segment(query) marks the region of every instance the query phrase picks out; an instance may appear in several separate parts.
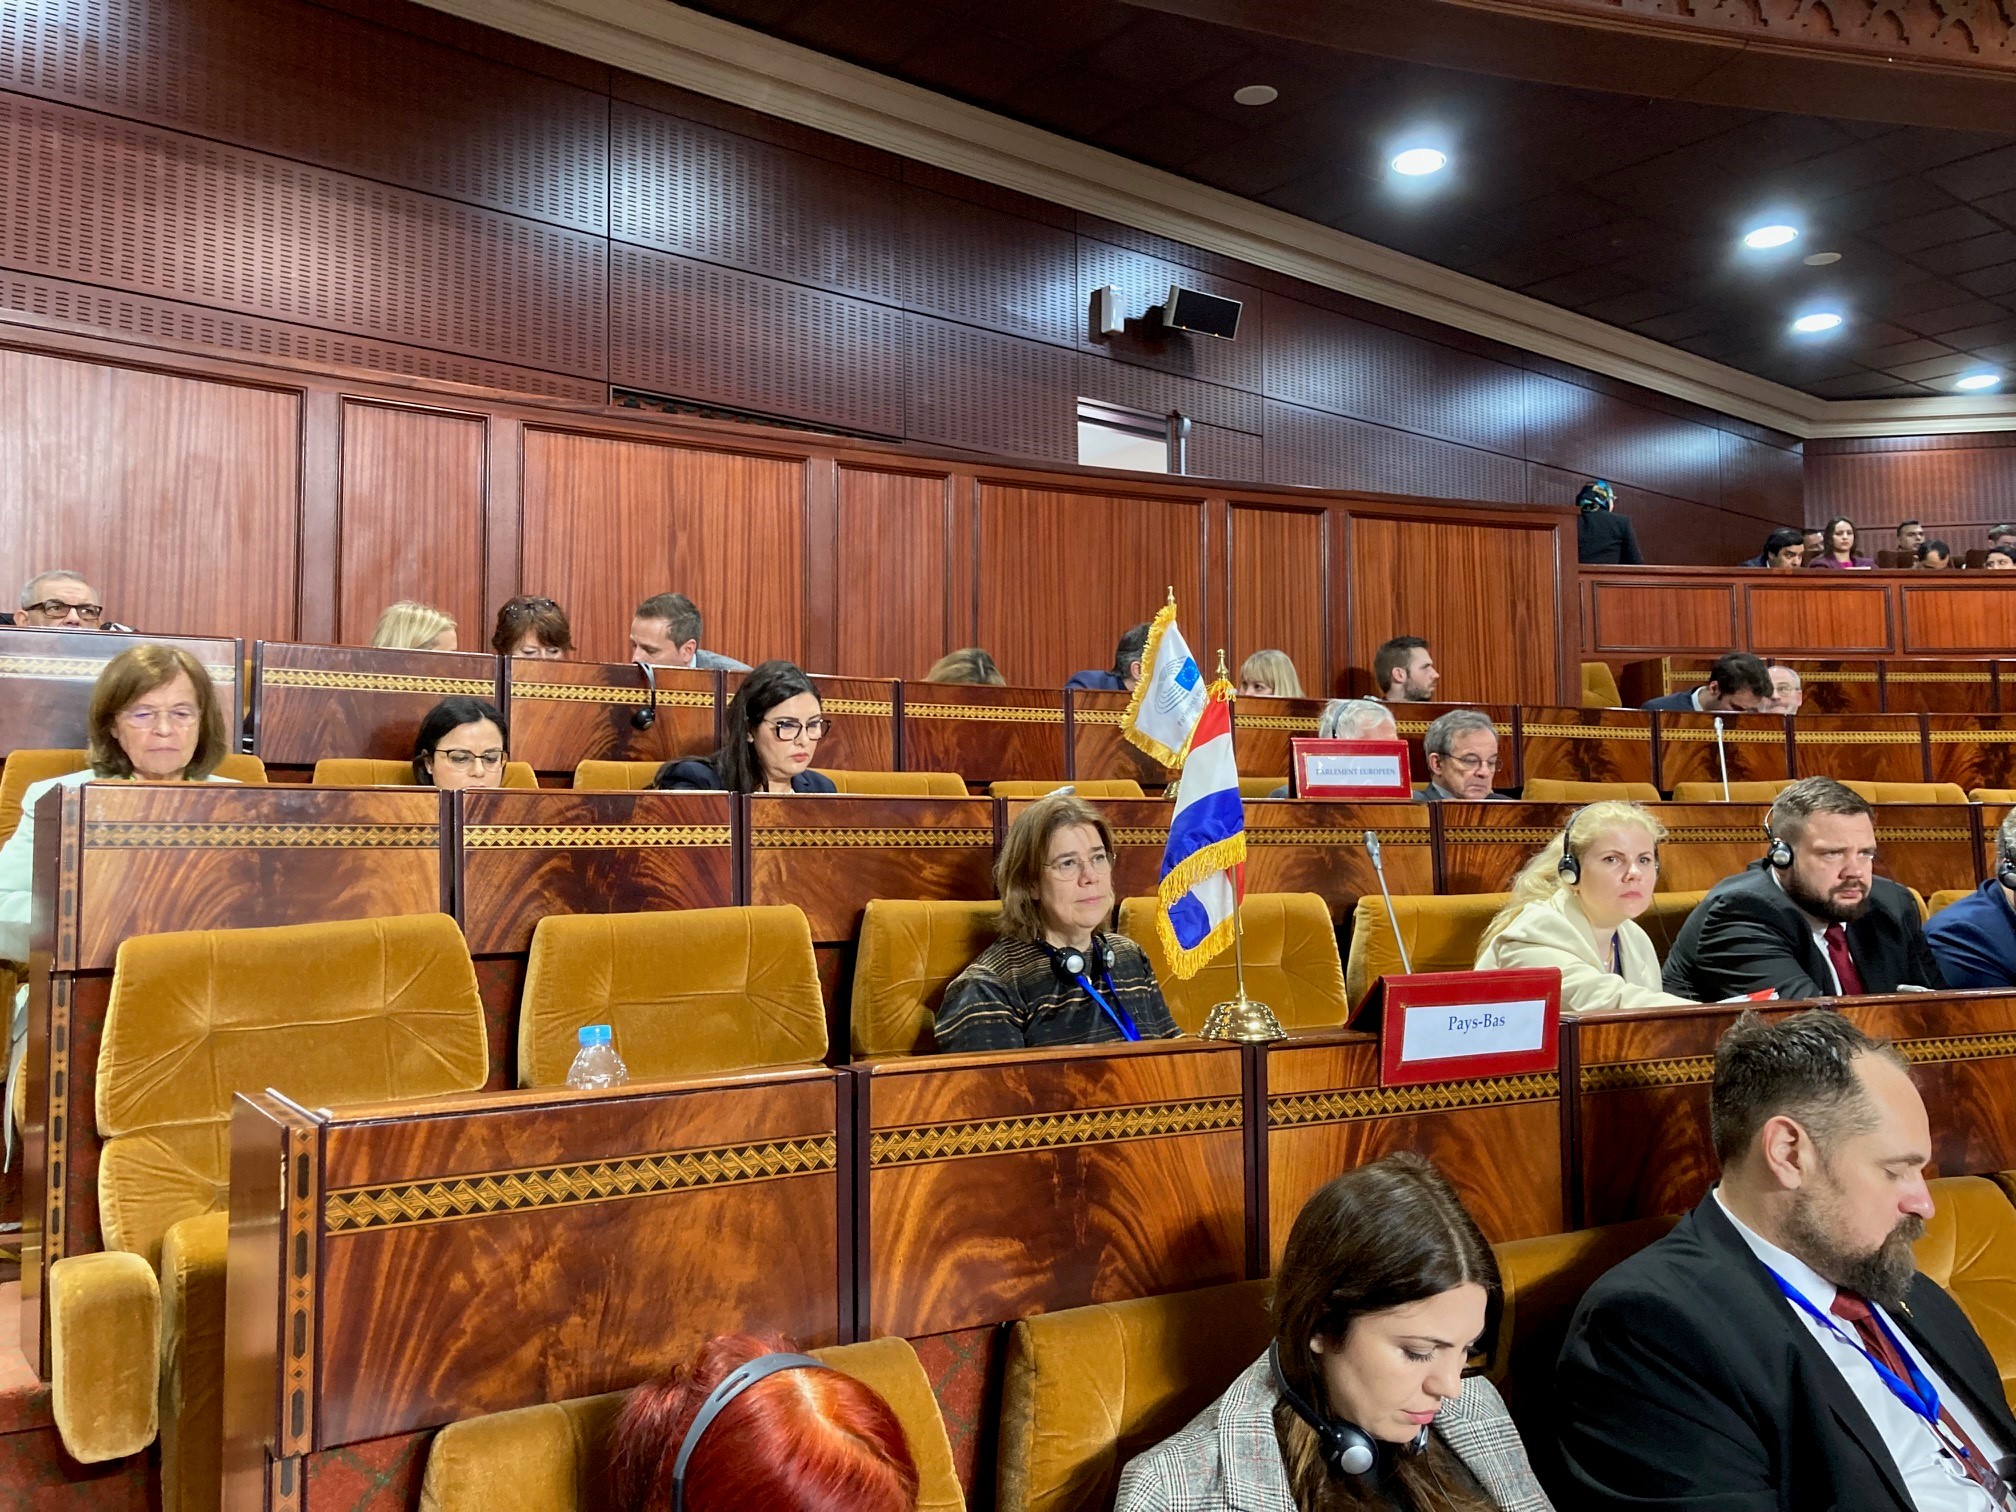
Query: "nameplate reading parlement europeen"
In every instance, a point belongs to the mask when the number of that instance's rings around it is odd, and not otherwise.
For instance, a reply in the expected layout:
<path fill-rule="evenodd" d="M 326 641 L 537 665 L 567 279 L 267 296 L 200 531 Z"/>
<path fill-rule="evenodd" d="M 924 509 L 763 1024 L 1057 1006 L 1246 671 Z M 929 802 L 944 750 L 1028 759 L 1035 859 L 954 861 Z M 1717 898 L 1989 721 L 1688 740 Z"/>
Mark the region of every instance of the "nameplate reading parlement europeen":
<path fill-rule="evenodd" d="M 1412 798 L 1408 746 L 1402 741 L 1297 738 L 1291 741 L 1292 764 L 1291 795 L 1305 799 L 1339 799 L 1356 801 Z"/>
<path fill-rule="evenodd" d="M 1399 974 L 1379 978 L 1355 1016 L 1360 1028 L 1377 1028 L 1381 1036 L 1381 1084 L 1387 1086 L 1557 1070 L 1560 974 L 1557 968 Z"/>

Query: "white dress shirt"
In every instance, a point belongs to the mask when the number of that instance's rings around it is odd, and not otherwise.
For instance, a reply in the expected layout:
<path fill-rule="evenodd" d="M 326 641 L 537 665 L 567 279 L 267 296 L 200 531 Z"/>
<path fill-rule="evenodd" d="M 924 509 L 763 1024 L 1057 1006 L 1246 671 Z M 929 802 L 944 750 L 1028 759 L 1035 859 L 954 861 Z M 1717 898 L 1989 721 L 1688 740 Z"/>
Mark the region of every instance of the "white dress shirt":
<path fill-rule="evenodd" d="M 1850 1324 L 1830 1329 L 1787 1299 L 1785 1305 L 1820 1345 L 1874 1425 L 1919 1512 L 2001 1512 L 1983 1488 L 1970 1479 L 1927 1422 L 1889 1389 L 1853 1338 Z M 1715 1196 L 1722 1211 L 1757 1258 L 1822 1313 L 1828 1315 L 1838 1289 L 1809 1266 L 1748 1228 L 1722 1201 L 1718 1187 Z M 1869 1304 L 1892 1333 L 1899 1347 L 1937 1390 L 1941 1404 L 1992 1463 L 2006 1451 L 1878 1304 Z"/>

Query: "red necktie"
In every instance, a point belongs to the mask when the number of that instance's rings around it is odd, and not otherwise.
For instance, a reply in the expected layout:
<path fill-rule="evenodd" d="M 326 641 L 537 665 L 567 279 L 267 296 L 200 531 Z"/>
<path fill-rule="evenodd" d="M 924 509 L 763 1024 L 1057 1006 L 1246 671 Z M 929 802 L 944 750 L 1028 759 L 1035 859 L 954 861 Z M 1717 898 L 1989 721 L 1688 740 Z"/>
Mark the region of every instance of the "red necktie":
<path fill-rule="evenodd" d="M 1852 1326 L 1867 1351 L 1885 1365 L 1899 1380 L 1910 1381 L 1912 1370 L 1886 1328 L 1878 1327 L 1868 1302 L 1856 1294 L 1838 1291 L 1829 1311 Z M 1997 1506 L 2003 1506 L 2007 1488 L 2000 1475 L 1942 1403 L 1939 1409 L 1939 1423 L 1945 1430 L 1944 1441 L 1949 1447 L 1955 1443 L 1965 1448 L 1965 1454 L 1955 1456 L 1970 1479 L 1987 1491 Z"/>
<path fill-rule="evenodd" d="M 1850 952 L 1844 926 L 1836 922 L 1828 926 L 1824 935 L 1828 955 L 1838 979 L 1842 994 L 1848 996 L 1864 995 L 1865 990 L 1863 981 Z"/>

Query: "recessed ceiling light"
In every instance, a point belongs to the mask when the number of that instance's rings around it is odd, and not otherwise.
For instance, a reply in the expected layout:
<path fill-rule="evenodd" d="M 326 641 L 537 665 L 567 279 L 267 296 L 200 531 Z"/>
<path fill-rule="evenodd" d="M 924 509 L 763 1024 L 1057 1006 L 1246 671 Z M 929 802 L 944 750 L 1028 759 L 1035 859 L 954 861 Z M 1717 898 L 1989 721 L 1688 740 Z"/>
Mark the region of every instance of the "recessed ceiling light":
<path fill-rule="evenodd" d="M 1816 334 L 1835 330 L 1843 324 L 1843 317 L 1838 313 L 1830 311 L 1816 311 L 1797 317 L 1791 324 L 1791 330 L 1801 334 Z"/>
<path fill-rule="evenodd" d="M 1954 387 L 1959 390 L 1968 391 L 1980 391 L 1998 387 L 2001 382 L 2000 374 L 1991 372 L 1974 372 L 1961 377 L 1955 383 Z"/>
<path fill-rule="evenodd" d="M 1826 251 L 1809 254 L 1801 259 L 1802 263 L 1808 266 L 1826 266 L 1840 261 L 1842 256 L 1839 252 Z"/>
<path fill-rule="evenodd" d="M 1409 176 L 1421 176 L 1435 173 L 1443 169 L 1448 163 L 1448 155 L 1439 149 L 1428 147 L 1414 147 L 1399 152 L 1390 161 L 1390 166 L 1394 172 Z"/>
<path fill-rule="evenodd" d="M 1787 224 L 1775 223 L 1758 227 L 1746 233 L 1742 239 L 1745 246 L 1757 250 L 1770 250 L 1787 245 L 1797 240 L 1800 234 L 1797 228 Z"/>
<path fill-rule="evenodd" d="M 1279 97 L 1279 91 L 1274 87 L 1262 84 L 1243 86 L 1233 92 L 1233 98 L 1235 102 L 1245 106 L 1260 106 L 1272 103 Z"/>

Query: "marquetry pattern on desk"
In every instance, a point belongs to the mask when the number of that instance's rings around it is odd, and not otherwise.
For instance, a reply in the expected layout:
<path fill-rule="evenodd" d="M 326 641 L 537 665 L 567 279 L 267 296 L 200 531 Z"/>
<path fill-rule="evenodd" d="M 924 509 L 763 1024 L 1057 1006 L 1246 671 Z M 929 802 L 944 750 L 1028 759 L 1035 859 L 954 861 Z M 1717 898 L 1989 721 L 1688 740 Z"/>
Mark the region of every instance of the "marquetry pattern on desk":
<path fill-rule="evenodd" d="M 996 841 L 993 829 L 975 828 L 827 828 L 751 829 L 750 846 L 758 850 L 803 848 L 818 849 L 851 848 L 878 849 L 992 847 Z"/>
<path fill-rule="evenodd" d="M 1705 1084 L 1713 1079 L 1713 1056 L 1692 1056 L 1666 1059 L 1583 1066 L 1580 1076 L 1580 1089 L 1585 1093 Z M 1893 1040 L 1894 1047 L 1909 1063 L 1931 1065 L 2016 1055 L 2016 1033 L 1993 1034 Z"/>
<path fill-rule="evenodd" d="M 732 843 L 732 829 L 726 825 L 665 825 L 611 824 L 607 825 L 474 825 L 463 828 L 463 845 L 470 849 L 629 849 L 645 847 L 701 847 L 726 846 Z"/>
<path fill-rule="evenodd" d="M 1269 1128 L 1301 1127 L 1404 1114 L 1503 1106 L 1557 1099 L 1561 1092 L 1560 1077 L 1554 1072 L 1388 1088 L 1363 1088 L 1314 1093 L 1272 1093 L 1268 1099 L 1267 1116 Z"/>
<path fill-rule="evenodd" d="M 274 824 L 186 821 L 87 820 L 84 827 L 85 849 L 320 849 L 343 848 L 386 849 L 434 849 L 441 839 L 439 826 L 414 824 L 300 823 Z"/>
<path fill-rule="evenodd" d="M 944 704 L 918 702 L 905 704 L 904 715 L 906 719 L 961 720 L 1003 723 L 1037 723 L 1062 724 L 1064 716 L 1061 708 L 1022 707 Z"/>
<path fill-rule="evenodd" d="M 493 699 L 497 691 L 494 679 L 440 678 L 400 674 L 372 673 L 268 667 L 262 671 L 262 685 L 267 688 L 285 688 L 471 696 Z"/>
<path fill-rule="evenodd" d="M 91 658 L 39 657 L 15 655 L 0 656 L 0 676 L 38 678 L 58 680 L 96 680 L 105 670 L 108 660 Z M 212 681 L 226 684 L 235 683 L 238 673 L 237 669 L 228 665 L 203 664 Z"/>
<path fill-rule="evenodd" d="M 555 702 L 644 706 L 650 697 L 644 687 L 616 687 L 600 685 L 526 682 L 512 684 L 511 697 L 514 704 L 520 701 Z M 712 708 L 716 700 L 711 693 L 683 690 L 660 690 L 655 697 L 656 706 L 664 707 Z"/>
<path fill-rule="evenodd" d="M 883 1168 L 1042 1149 L 1054 1149 L 1236 1129 L 1243 1123 L 1243 1104 L 1238 1097 L 1221 1097 L 896 1128 L 873 1133 L 870 1146 L 870 1167 Z"/>

